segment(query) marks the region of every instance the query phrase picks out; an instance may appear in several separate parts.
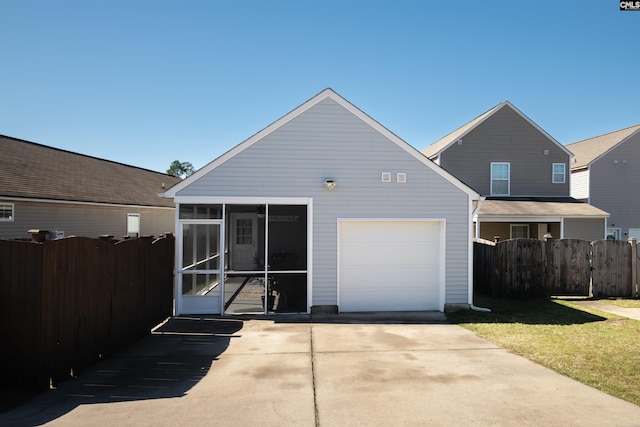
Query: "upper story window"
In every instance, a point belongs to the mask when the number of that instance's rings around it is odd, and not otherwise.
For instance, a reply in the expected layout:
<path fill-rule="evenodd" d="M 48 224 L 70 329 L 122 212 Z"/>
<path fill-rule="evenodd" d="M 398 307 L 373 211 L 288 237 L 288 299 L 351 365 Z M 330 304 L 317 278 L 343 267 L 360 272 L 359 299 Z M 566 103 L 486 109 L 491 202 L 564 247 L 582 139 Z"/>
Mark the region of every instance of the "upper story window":
<path fill-rule="evenodd" d="M 552 183 L 565 183 L 566 178 L 565 169 L 566 167 L 564 163 L 553 163 L 553 167 L 552 165 L 553 170 Z"/>
<path fill-rule="evenodd" d="M 8 203 L 0 203 L 0 221 L 13 221 L 14 219 L 14 204 Z"/>
<path fill-rule="evenodd" d="M 491 162 L 491 195 L 510 195 L 510 163 L 500 162 Z"/>

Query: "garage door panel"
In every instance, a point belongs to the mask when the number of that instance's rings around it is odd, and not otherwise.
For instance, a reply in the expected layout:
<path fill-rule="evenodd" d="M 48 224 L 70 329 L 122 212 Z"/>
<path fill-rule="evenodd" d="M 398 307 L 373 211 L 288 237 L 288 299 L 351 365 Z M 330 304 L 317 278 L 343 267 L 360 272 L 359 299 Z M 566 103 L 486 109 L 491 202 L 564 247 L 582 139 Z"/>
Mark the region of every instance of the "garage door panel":
<path fill-rule="evenodd" d="M 350 244 L 346 245 L 341 248 L 341 255 L 345 265 L 405 265 L 425 263 L 436 264 L 438 260 L 439 242 L 427 241 L 419 242 L 403 243 L 403 250 L 399 251 L 394 246 L 389 246 L 388 242 L 384 245 L 374 248 L 369 244 Z M 363 253 L 367 253 L 366 257 L 358 256 Z"/>
<path fill-rule="evenodd" d="M 402 294 L 391 294 L 384 292 L 370 292 L 364 299 L 360 294 L 343 296 L 350 301 L 348 310 L 342 311 L 407 311 L 438 310 L 438 297 L 437 292 L 426 292 L 419 297 Z M 393 300 L 393 304 L 389 303 Z"/>
<path fill-rule="evenodd" d="M 441 241 L 441 226 L 439 221 L 343 221 L 340 226 L 339 259 L 340 311 L 405 310 L 428 310 L 439 309 L 440 287 L 440 274 L 442 254 Z"/>

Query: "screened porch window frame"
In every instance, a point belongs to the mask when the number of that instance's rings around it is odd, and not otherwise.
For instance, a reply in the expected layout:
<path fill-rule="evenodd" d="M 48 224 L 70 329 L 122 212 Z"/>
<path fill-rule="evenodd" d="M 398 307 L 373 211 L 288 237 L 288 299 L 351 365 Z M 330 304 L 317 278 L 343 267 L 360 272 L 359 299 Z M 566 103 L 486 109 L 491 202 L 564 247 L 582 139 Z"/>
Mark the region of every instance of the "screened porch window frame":
<path fill-rule="evenodd" d="M 208 223 L 217 223 L 221 224 L 220 273 L 220 279 L 221 289 L 224 289 L 225 275 L 228 273 L 225 268 L 227 255 L 226 250 L 226 236 L 227 206 L 240 205 L 265 205 L 267 215 L 269 206 L 278 205 L 291 205 L 306 206 L 307 214 L 307 264 L 304 270 L 290 270 L 275 271 L 266 269 L 254 271 L 234 271 L 233 274 L 256 273 L 264 274 L 264 279 L 268 281 L 268 275 L 276 273 L 286 273 L 307 274 L 307 305 L 309 309 L 311 302 L 311 282 L 313 274 L 312 249 L 313 245 L 313 198 L 269 198 L 237 197 L 226 198 L 210 197 L 185 197 L 175 200 L 178 213 L 181 205 L 210 205 L 219 204 L 221 208 L 221 218 L 217 219 L 180 219 L 178 214 L 175 220 L 176 230 L 181 229 L 182 224 L 189 223 L 197 224 Z M 182 290 L 182 280 L 183 272 L 181 271 L 180 258 L 182 254 L 182 233 L 177 240 L 175 261 L 176 275 L 174 292 L 181 297 L 176 297 L 176 303 L 175 312 L 181 312 L 183 305 L 182 299 L 201 297 L 195 296 L 184 296 L 179 294 Z M 221 294 L 219 312 L 224 314 L 224 298 Z M 191 273 L 213 273 L 213 270 L 196 270 Z M 265 234 L 269 232 L 268 220 L 265 226 Z M 267 253 L 267 245 L 265 241 L 265 260 Z"/>

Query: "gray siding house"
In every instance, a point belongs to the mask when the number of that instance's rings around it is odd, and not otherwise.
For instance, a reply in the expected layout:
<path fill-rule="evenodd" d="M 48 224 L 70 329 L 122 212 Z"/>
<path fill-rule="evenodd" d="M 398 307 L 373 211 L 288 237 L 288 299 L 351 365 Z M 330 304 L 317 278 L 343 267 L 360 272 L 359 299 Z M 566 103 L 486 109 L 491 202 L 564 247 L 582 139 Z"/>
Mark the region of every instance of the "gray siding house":
<path fill-rule="evenodd" d="M 575 156 L 571 168 L 572 185 L 571 194 L 574 198 L 582 200 L 610 213 L 607 229 L 607 239 L 626 239 L 632 237 L 640 240 L 640 201 L 638 185 L 640 184 L 640 125 L 634 126 L 567 145 Z"/>
<path fill-rule="evenodd" d="M 471 273 L 472 204 L 480 196 L 332 90 L 326 89 L 164 193 L 176 203 L 177 256 L 176 275 L 176 313 L 329 312 L 436 310 L 472 304 Z"/>
<path fill-rule="evenodd" d="M 474 213 L 475 237 L 492 240 L 496 237 L 503 239 L 523 237 L 542 239 L 550 235 L 554 238 L 576 238 L 595 240 L 604 238 L 607 213 L 588 204 L 570 197 L 570 180 L 569 167 L 572 153 L 542 129 L 507 100 L 498 105 L 426 148 L 422 153 L 481 194 L 486 199 L 479 202 Z"/>
<path fill-rule="evenodd" d="M 52 238 L 72 235 L 94 237 L 101 235 L 111 235 L 118 239 L 128 236 L 151 235 L 157 236 L 167 232 L 174 232 L 174 206 L 172 202 L 158 196 L 163 190 L 179 182 L 179 178 L 139 168 L 58 149 L 6 136 L 0 134 L 0 222 L 0 239 L 29 238 L 28 229 L 47 230 Z"/>

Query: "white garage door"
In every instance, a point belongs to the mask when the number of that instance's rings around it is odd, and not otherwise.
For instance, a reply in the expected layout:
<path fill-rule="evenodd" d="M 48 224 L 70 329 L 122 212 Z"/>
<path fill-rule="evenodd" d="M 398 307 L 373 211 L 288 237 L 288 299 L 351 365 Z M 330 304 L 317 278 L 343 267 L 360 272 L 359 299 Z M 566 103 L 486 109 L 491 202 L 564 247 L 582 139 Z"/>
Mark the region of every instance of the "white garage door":
<path fill-rule="evenodd" d="M 440 310 L 440 294 L 443 265 L 442 221 L 364 221 L 343 220 L 339 222 L 339 311 L 344 312 L 367 311 L 393 311 Z"/>

